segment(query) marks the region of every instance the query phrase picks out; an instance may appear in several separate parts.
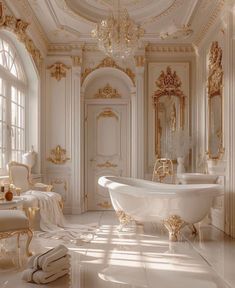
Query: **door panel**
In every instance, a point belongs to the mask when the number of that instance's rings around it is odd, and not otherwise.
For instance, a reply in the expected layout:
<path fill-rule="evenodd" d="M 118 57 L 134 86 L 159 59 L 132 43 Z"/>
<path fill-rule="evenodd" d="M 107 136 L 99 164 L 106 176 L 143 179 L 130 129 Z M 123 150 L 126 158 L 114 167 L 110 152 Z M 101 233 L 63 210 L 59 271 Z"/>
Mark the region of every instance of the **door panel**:
<path fill-rule="evenodd" d="M 86 156 L 85 160 L 86 166 L 86 185 L 85 190 L 87 198 L 87 210 L 103 210 L 112 209 L 112 206 L 109 195 L 108 190 L 98 185 L 98 178 L 104 175 L 116 175 L 129 176 L 130 165 L 129 156 L 129 144 L 130 139 L 128 107 L 128 104 L 115 104 L 109 105 L 87 104 L 86 131 L 86 144 L 85 142 Z"/>

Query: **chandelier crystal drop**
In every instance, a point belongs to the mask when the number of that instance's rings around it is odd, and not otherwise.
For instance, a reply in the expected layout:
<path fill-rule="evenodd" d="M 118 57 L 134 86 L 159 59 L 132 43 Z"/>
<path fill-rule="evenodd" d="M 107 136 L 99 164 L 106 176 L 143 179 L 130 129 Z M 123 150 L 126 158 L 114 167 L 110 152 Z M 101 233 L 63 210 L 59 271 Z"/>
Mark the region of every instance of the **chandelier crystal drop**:
<path fill-rule="evenodd" d="M 102 20 L 96 24 L 96 28 L 92 30 L 92 37 L 97 38 L 98 42 L 99 49 L 109 56 L 113 58 L 120 59 L 125 59 L 133 55 L 138 47 L 140 37 L 144 35 L 144 30 L 131 19 L 126 9 L 120 9 L 119 6 L 115 14 L 114 12 L 106 19 Z"/>

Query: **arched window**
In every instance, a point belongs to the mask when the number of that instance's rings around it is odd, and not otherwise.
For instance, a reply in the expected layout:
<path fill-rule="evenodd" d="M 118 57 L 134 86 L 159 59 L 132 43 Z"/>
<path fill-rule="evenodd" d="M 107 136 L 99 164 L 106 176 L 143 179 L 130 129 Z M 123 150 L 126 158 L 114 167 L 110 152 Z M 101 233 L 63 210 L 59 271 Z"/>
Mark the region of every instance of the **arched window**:
<path fill-rule="evenodd" d="M 27 85 L 26 78 L 21 60 L 15 48 L 11 42 L 0 35 L 0 172 L 4 171 L 8 162 L 12 160 L 17 161 L 22 161 L 22 155 L 25 151 L 25 110 Z"/>

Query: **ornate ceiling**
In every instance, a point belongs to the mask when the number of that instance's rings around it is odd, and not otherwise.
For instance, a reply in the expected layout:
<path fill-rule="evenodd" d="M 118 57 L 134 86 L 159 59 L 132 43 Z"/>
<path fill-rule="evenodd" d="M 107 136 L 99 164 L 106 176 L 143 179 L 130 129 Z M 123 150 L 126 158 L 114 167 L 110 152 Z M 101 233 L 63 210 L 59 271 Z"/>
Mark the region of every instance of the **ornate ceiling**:
<path fill-rule="evenodd" d="M 145 34 L 142 40 L 145 43 L 153 42 L 154 43 L 192 43 L 197 45 L 203 38 L 210 26 L 214 24 L 222 9 L 224 4 L 224 0 L 130 0 L 120 0 L 120 5 L 128 10 L 131 18 L 145 29 Z M 26 0 L 30 6 L 31 10 L 44 32 L 49 44 L 65 44 L 94 42 L 91 36 L 91 31 L 95 26 L 96 21 L 107 16 L 110 10 L 117 5 L 117 0 Z"/>

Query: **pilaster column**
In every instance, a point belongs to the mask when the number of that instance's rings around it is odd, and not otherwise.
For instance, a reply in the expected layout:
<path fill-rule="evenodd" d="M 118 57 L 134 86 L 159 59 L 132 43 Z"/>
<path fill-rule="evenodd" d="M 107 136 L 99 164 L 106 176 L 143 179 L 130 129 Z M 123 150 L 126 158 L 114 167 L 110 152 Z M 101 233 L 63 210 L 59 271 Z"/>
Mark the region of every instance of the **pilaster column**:
<path fill-rule="evenodd" d="M 83 179 L 83 168 L 82 166 L 83 162 L 82 148 L 81 146 L 83 141 L 81 141 L 82 137 L 81 138 L 82 131 L 83 115 L 83 111 L 81 101 L 81 61 L 80 63 L 81 58 L 78 56 L 73 56 L 72 77 L 71 89 L 72 97 L 72 160 L 73 164 L 72 175 L 72 185 L 71 189 L 72 195 L 71 200 L 72 198 L 72 214 L 80 214 L 83 210 L 83 184 L 84 186 Z"/>
<path fill-rule="evenodd" d="M 136 113 L 136 118 L 135 116 L 136 122 L 135 126 L 136 130 L 136 140 L 137 146 L 136 144 L 137 169 L 136 174 L 137 172 L 137 178 L 139 178 L 143 179 L 144 177 L 144 141 L 145 143 L 144 130 L 144 83 L 145 57 L 142 55 L 137 55 L 136 57 L 135 55 L 136 73 L 136 105 L 134 113 Z"/>

